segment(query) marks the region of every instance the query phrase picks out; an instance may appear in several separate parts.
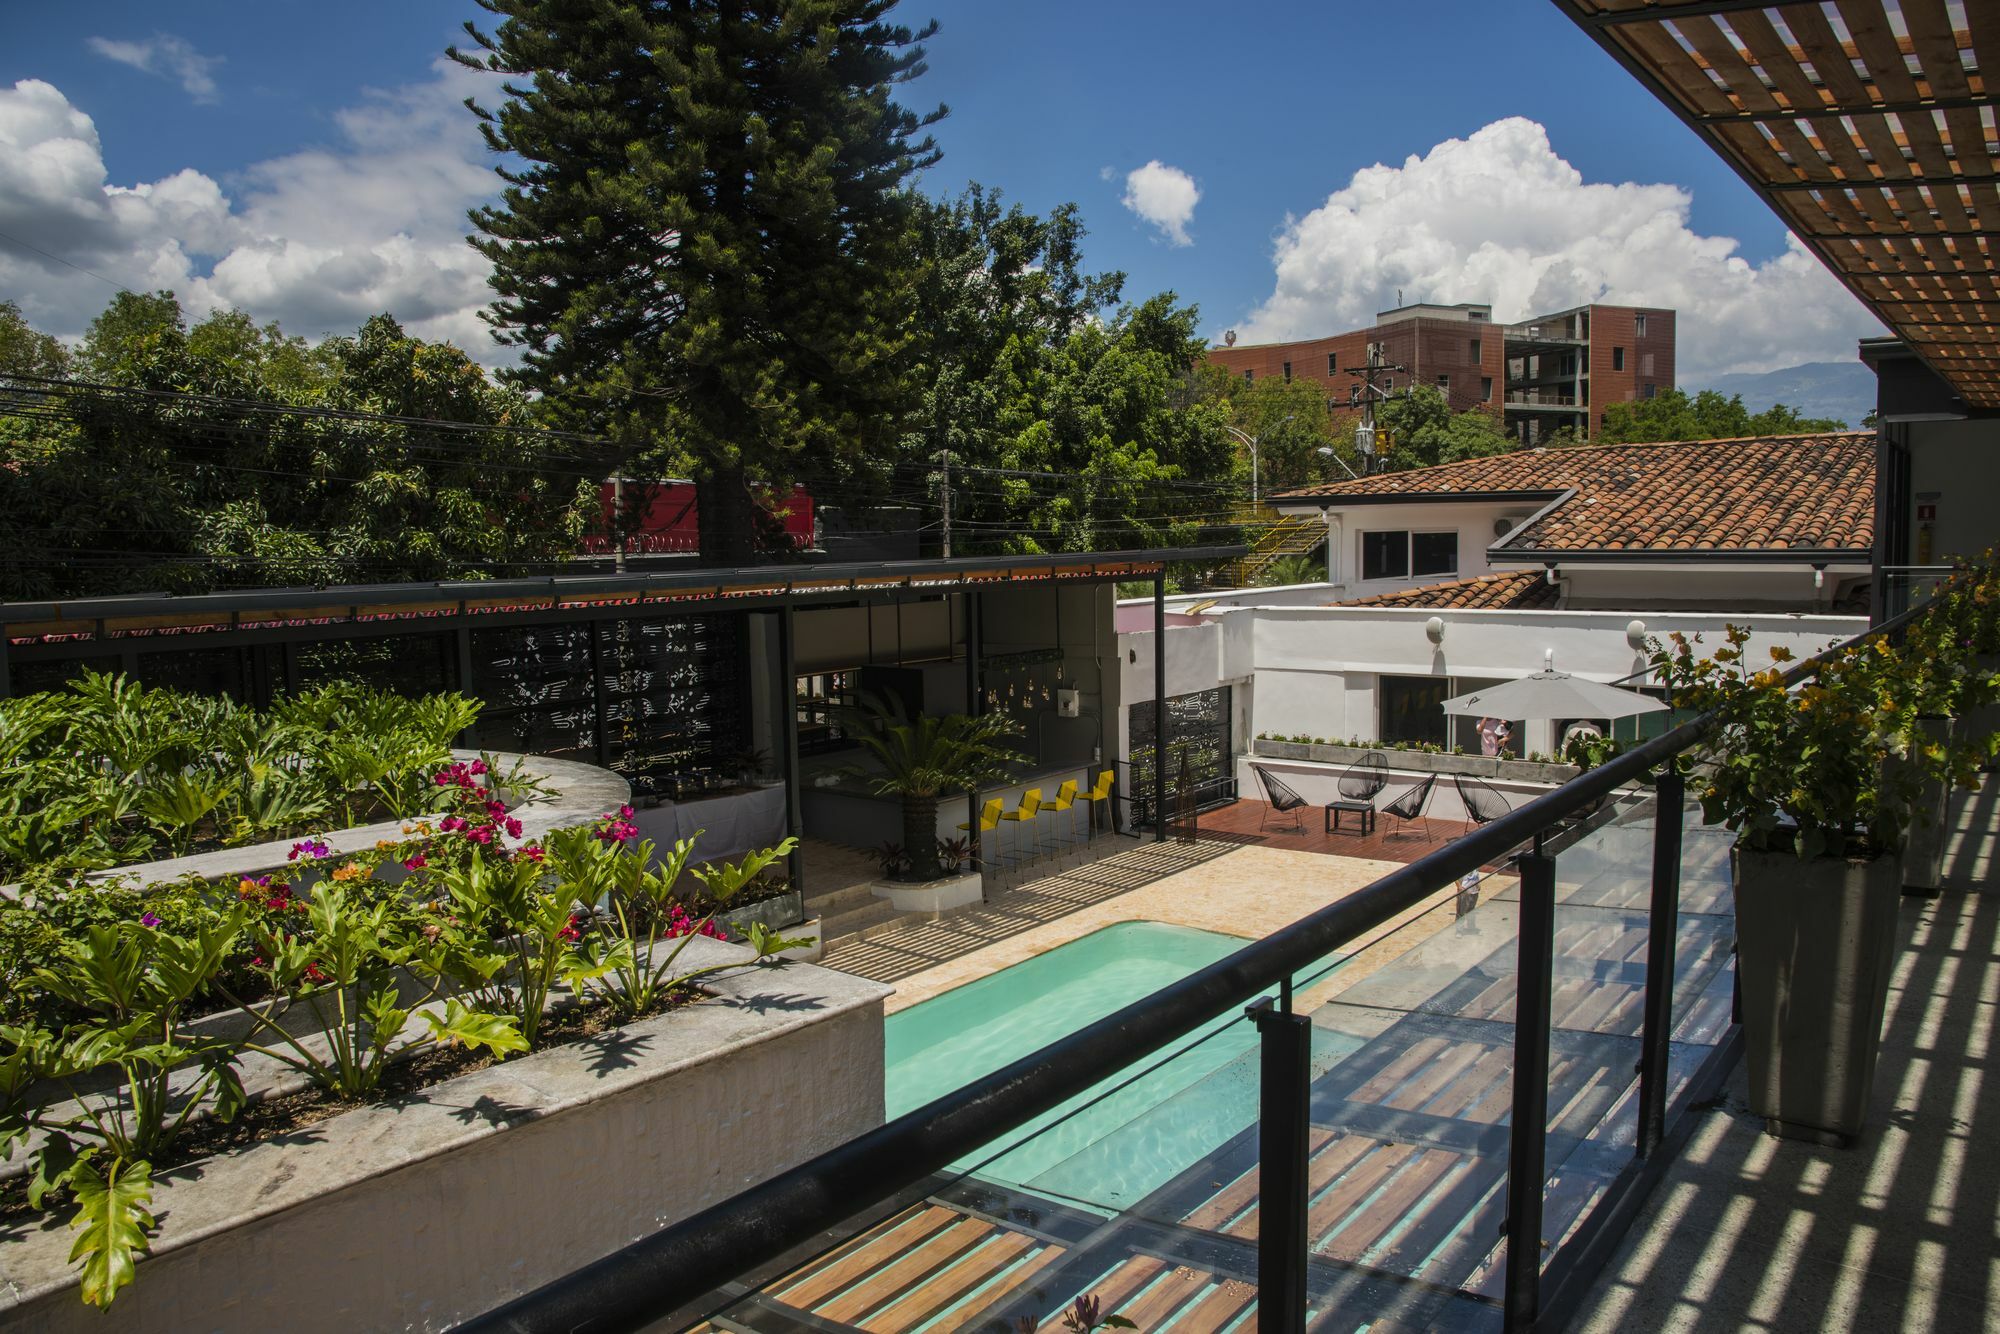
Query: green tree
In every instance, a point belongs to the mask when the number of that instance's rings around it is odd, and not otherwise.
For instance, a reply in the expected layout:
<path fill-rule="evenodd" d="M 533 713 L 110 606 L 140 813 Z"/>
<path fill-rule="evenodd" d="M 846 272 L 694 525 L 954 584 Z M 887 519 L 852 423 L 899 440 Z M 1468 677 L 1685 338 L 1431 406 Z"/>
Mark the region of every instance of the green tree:
<path fill-rule="evenodd" d="M 1725 396 L 1714 390 L 1703 390 L 1691 396 L 1684 390 L 1672 387 L 1651 398 L 1607 405 L 1598 443 L 1640 443 L 1666 441 L 1722 439 L 1766 435 L 1815 433 L 1846 430 L 1845 422 L 1833 419 L 1806 418 L 1787 405 L 1777 404 L 1763 413 L 1751 414 L 1738 395 Z"/>
<path fill-rule="evenodd" d="M 523 349 L 511 382 L 543 393 L 561 421 L 607 436 L 618 463 L 692 472 L 700 484 L 704 557 L 738 563 L 752 555 L 749 482 L 785 482 L 892 448 L 911 400 L 909 315 L 917 269 L 907 177 L 937 159 L 923 128 L 945 114 L 914 115 L 891 98 L 897 86 L 923 73 L 921 33 L 883 21 L 894 0 L 690 0 L 670 5 L 611 0 L 478 0 L 500 23 L 489 33 L 467 24 L 474 52 L 450 51 L 461 63 L 509 75 L 506 100 L 490 111 L 470 103 L 493 150 L 510 155 L 499 205 L 473 211 L 474 245 L 493 262 L 491 324 L 502 341 Z"/>
<path fill-rule="evenodd" d="M 1229 376 L 1232 426 L 1258 440 L 1259 493 L 1266 494 L 1322 481 L 1328 470 L 1327 460 L 1317 450 L 1335 446 L 1351 468 L 1354 464 L 1350 432 L 1336 438 L 1328 409 L 1325 385 L 1304 376 L 1289 381 L 1270 377 L 1250 383 Z M 1249 490 L 1250 457 L 1246 446 L 1239 459 L 1245 492 Z M 1332 468 L 1336 476 L 1347 475 L 1338 467 Z"/>
<path fill-rule="evenodd" d="M 1378 432 L 1387 432 L 1387 445 L 1377 444 L 1383 471 L 1399 471 L 1503 453 L 1515 448 L 1517 443 L 1504 433 L 1498 420 L 1490 413 L 1476 408 L 1454 413 L 1442 392 L 1430 385 L 1419 385 L 1381 405 L 1376 412 Z"/>
<path fill-rule="evenodd" d="M 0 529 L 0 595 L 22 598 L 142 591 L 194 591 L 231 586 L 478 577 L 519 571 L 571 553 L 597 490 L 569 444 L 544 432 L 512 429 L 528 418 L 522 396 L 493 384 L 458 348 L 409 338 L 387 315 L 369 320 L 356 335 L 309 344 L 231 310 L 216 313 L 189 328 L 172 293 L 120 294 L 93 323 L 75 358 L 80 373 L 104 390 L 78 386 L 50 390 L 34 412 L 0 417 L 0 502 L 15 519 Z"/>
<path fill-rule="evenodd" d="M 58 378 L 67 372 L 70 359 L 67 350 L 58 340 L 30 327 L 16 303 L 0 300 L 0 375 L 13 374 Z"/>

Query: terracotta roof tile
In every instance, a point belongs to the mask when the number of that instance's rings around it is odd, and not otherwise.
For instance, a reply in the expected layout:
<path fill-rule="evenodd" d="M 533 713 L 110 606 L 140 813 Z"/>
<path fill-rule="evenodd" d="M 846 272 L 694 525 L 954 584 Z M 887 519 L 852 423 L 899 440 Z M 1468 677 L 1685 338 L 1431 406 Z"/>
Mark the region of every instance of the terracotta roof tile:
<path fill-rule="evenodd" d="M 1497 492 L 1545 494 L 1555 503 L 1495 551 L 1698 551 L 1871 550 L 1874 536 L 1875 437 L 1872 431 L 1705 441 L 1529 450 L 1306 488 L 1276 500 L 1353 496 L 1445 496 Z"/>
<path fill-rule="evenodd" d="M 1329 605 L 1453 609 L 1555 610 L 1559 607 L 1560 589 L 1549 584 L 1540 570 L 1507 571 L 1377 595 Z"/>

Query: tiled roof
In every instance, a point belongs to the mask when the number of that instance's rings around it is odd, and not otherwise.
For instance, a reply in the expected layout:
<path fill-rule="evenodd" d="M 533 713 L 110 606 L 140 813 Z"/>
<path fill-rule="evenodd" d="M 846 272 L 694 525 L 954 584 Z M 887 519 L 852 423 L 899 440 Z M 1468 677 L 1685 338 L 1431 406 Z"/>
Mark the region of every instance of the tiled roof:
<path fill-rule="evenodd" d="M 1363 607 L 1394 607 L 1455 609 L 1555 610 L 1559 607 L 1560 589 L 1548 583 L 1541 570 L 1519 570 L 1496 573 L 1371 596 L 1331 605 Z"/>
<path fill-rule="evenodd" d="M 1871 431 L 1689 442 L 1534 449 L 1311 487 L 1273 498 L 1278 502 L 1326 498 L 1502 494 L 1568 496 L 1493 550 L 1500 551 L 1869 551 L 1874 539 L 1875 436 Z"/>

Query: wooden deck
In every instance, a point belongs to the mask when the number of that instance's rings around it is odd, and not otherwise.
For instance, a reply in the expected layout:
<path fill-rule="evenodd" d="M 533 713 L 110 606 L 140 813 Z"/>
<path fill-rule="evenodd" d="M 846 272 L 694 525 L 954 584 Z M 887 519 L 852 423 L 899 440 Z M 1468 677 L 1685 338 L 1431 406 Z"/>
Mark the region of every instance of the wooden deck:
<path fill-rule="evenodd" d="M 1241 799 L 1229 806 L 1201 813 L 1196 822 L 1202 838 L 1227 838 L 1284 849 L 1406 863 L 1414 861 L 1466 832 L 1466 826 L 1458 820 L 1421 819 L 1407 823 L 1378 815 L 1373 832 L 1363 834 L 1355 814 L 1343 814 L 1341 830 L 1327 833 L 1325 812 L 1313 804 L 1290 812 L 1275 812 L 1259 799 Z"/>
<path fill-rule="evenodd" d="M 1508 890 L 1316 1010 L 1309 1174 L 1309 1299 L 1314 1330 L 1498 1329 L 1515 994 L 1514 890 Z M 725 1292 L 705 1329 L 744 1334 L 1055 1330 L 1071 1300 L 1088 1294 L 1141 1329 L 1215 1333 L 1255 1330 L 1258 1175 L 1252 1053 L 1205 1077 L 1246 1111 L 1215 1143 L 1177 1143 L 1144 1117 L 1112 1132 L 1171 1169 L 1160 1186 L 1126 1206 L 1056 1196 L 1045 1175 L 1032 1187 L 1003 1180 L 1005 1157 L 973 1176 L 927 1181 L 832 1251 L 799 1260 L 754 1291 Z M 1544 1245 L 1552 1248 L 1577 1224 L 1631 1154 L 1634 1087 L 1646 947 L 1646 829 L 1601 831 L 1605 837 L 1560 859 Z M 1683 1083 L 1728 1028 L 1733 930 L 1719 845 L 1691 837 L 1677 951 L 1674 1074 Z"/>

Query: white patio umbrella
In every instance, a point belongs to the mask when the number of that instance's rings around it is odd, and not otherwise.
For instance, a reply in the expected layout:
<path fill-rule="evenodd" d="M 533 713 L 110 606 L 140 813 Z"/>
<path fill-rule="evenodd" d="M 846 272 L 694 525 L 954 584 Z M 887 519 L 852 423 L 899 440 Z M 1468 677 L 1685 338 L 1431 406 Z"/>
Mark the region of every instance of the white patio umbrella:
<path fill-rule="evenodd" d="M 1659 699 L 1553 670 L 1551 652 L 1541 672 L 1446 700 L 1442 706 L 1446 714 L 1518 719 L 1616 718 L 1663 710 L 1669 707 Z"/>

